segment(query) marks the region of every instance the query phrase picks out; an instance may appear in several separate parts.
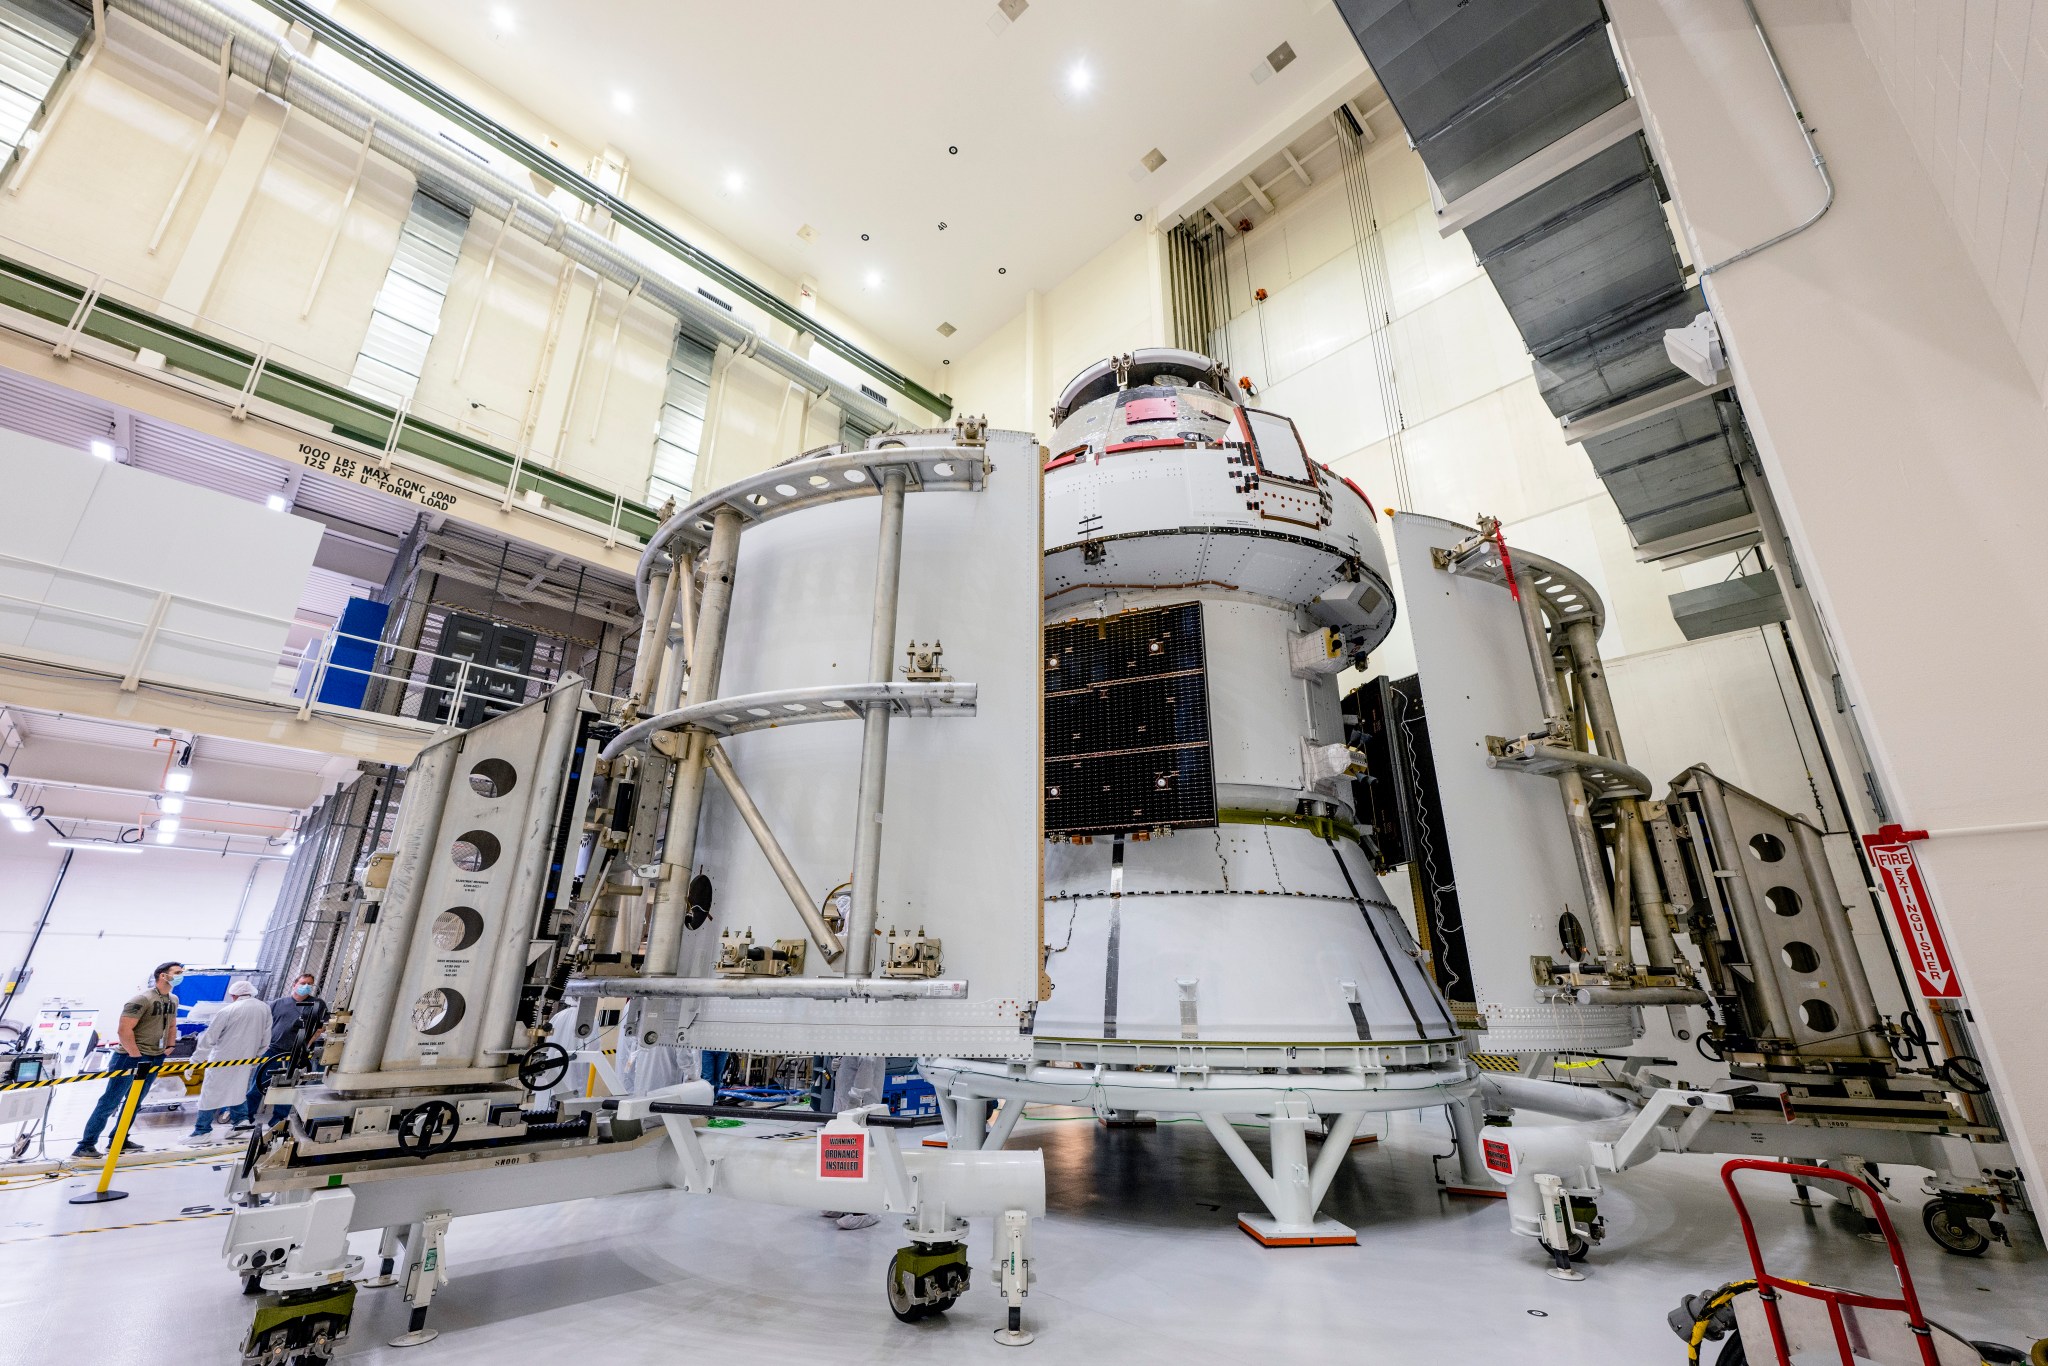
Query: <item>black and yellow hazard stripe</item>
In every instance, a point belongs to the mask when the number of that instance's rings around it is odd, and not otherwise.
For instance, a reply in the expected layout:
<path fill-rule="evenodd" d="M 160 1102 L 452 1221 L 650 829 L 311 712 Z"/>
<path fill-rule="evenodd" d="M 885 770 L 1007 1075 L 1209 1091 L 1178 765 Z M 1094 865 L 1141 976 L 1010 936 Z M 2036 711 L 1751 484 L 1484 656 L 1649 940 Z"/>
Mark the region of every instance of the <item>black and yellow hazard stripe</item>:
<path fill-rule="evenodd" d="M 155 1075 L 192 1075 L 214 1068 L 253 1065 L 265 1061 L 265 1056 L 241 1059 L 198 1062 L 183 1060 L 166 1062 L 154 1068 Z M 137 1069 L 128 1069 L 121 1072 L 105 1071 L 86 1073 L 28 1081 L 0 1084 L 0 1092 L 48 1087 L 104 1079 L 115 1076 L 133 1076 Z"/>
<path fill-rule="evenodd" d="M 139 1228 L 224 1217 L 234 1212 L 230 1209 L 221 1209 L 198 1214 L 182 1215 L 118 1225 L 58 1231 L 0 1240 L 0 1245 L 74 1236 L 101 1232 L 130 1230 Z"/>

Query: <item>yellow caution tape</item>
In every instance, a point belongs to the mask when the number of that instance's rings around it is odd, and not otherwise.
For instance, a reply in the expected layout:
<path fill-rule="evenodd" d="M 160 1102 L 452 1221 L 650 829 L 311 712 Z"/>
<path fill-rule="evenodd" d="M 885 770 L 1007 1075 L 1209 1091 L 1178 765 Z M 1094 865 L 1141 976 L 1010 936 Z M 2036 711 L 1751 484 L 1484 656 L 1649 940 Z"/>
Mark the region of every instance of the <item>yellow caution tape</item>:
<path fill-rule="evenodd" d="M 115 1076 L 133 1076 L 140 1069 L 126 1069 L 120 1072 L 103 1071 L 29 1081 L 0 1084 L 0 1092 L 24 1089 L 32 1089 L 104 1079 Z M 260 1057 L 202 1062 L 180 1061 L 166 1062 L 154 1068 L 155 1075 L 194 1074 L 213 1068 L 252 1065 L 265 1061 L 268 1055 Z"/>
<path fill-rule="evenodd" d="M 1471 1061 L 1483 1070 L 1512 1073 L 1518 1073 L 1521 1069 L 1519 1060 L 1511 1055 L 1473 1053 L 1468 1055 Z"/>
<path fill-rule="evenodd" d="M 230 1208 L 199 1214 L 175 1216 L 166 1218 L 118 1225 L 60 1231 L 25 1237 L 0 1240 L 0 1245 L 110 1231 L 120 1231 L 146 1227 L 222 1217 L 234 1213 Z"/>

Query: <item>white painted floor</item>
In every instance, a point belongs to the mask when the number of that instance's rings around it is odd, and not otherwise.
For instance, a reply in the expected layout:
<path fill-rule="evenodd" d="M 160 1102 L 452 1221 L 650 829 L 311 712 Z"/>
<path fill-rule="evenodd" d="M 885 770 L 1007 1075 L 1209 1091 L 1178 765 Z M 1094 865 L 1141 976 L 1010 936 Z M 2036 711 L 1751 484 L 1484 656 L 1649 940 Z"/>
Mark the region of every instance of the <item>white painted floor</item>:
<path fill-rule="evenodd" d="M 829 1353 L 833 1362 L 1189 1362 L 1297 1361 L 1591 1363 L 1683 1362 L 1685 1350 L 1663 1322 L 1681 1296 L 1747 1273 L 1737 1227 L 1710 1158 L 1663 1158 L 1614 1182 L 1603 1205 L 1611 1230 L 1577 1285 L 1549 1279 L 1534 1243 L 1509 1236 L 1501 1203 L 1448 1199 L 1432 1183 L 1430 1154 L 1450 1148 L 1440 1113 L 1395 1118 L 1381 1143 L 1357 1150 L 1324 1209 L 1359 1229 L 1358 1248 L 1262 1250 L 1234 1228 L 1233 1213 L 1252 1206 L 1249 1192 L 1197 1124 L 1109 1132 L 1086 1117 L 1025 1122 L 1015 1143 L 1045 1153 L 1051 1211 L 1036 1235 L 1040 1282 L 1025 1308 L 1036 1345 L 1005 1350 L 990 1339 L 1003 1314 L 986 1275 L 988 1229 L 975 1229 L 976 1286 L 948 1316 L 909 1326 L 896 1322 L 881 1298 L 885 1264 L 899 1240 L 891 1222 L 849 1233 L 812 1214 L 661 1192 L 457 1220 L 448 1247 L 451 1280 L 432 1309 L 439 1340 L 408 1351 L 382 1345 L 405 1326 L 398 1290 L 364 1291 L 346 1361 L 421 1366 L 788 1362 L 794 1353 Z M 98 1207 L 65 1204 L 83 1180 L 0 1188 L 0 1366 L 233 1361 L 252 1304 L 216 1258 L 225 1223 L 216 1217 L 59 1237 L 69 1231 L 163 1219 L 219 1202 L 223 1172 L 205 1163 L 120 1174 L 131 1199 Z M 2016 1219 L 2019 1245 L 1972 1261 L 1943 1254 L 1921 1233 L 1913 1173 L 1899 1172 L 1897 1218 L 1929 1314 L 1965 1334 L 2025 1346 L 2048 1333 L 2048 1260 L 2030 1223 Z M 1775 1271 L 1875 1289 L 1889 1288 L 1881 1249 L 1857 1237 L 1844 1210 L 1793 1208 L 1788 1188 L 1763 1188 L 1753 1205 Z M 140 1138 L 158 1149 L 189 1127 L 189 1116 L 149 1116 Z"/>

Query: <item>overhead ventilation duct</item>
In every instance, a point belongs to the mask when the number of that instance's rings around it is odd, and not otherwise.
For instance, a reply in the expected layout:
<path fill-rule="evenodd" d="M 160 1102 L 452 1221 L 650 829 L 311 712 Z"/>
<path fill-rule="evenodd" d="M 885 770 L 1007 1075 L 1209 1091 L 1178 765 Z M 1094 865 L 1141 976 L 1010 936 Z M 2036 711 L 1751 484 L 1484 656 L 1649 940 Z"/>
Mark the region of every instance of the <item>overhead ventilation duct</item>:
<path fill-rule="evenodd" d="M 1702 533 L 1740 521 L 1752 511 L 1736 469 L 1748 450 L 1741 414 L 1731 397 L 1695 382 L 1674 364 L 1664 345 L 1664 332 L 1689 325 L 1706 305 L 1689 281 L 1664 213 L 1665 187 L 1639 133 L 1582 155 L 1557 155 L 1559 142 L 1628 99 L 1598 0 L 1338 0 L 1338 4 L 1444 198 L 1486 202 L 1483 186 L 1517 167 L 1518 177 L 1492 186 L 1527 184 L 1528 166 L 1557 160 L 1557 172 L 1465 227 L 1465 235 L 1530 350 L 1540 393 L 1551 410 L 1579 439 L 1626 521 L 1639 551 L 1698 546 Z"/>
<path fill-rule="evenodd" d="M 826 397 L 879 432 L 896 425 L 890 410 L 824 373 L 698 294 L 695 286 L 648 273 L 643 263 L 594 231 L 564 217 L 544 198 L 483 166 L 389 107 L 374 104 L 323 71 L 283 41 L 201 0 L 111 0 L 109 5 L 215 63 L 224 44 L 233 41 L 231 73 L 358 143 L 367 138 L 372 151 L 411 172 L 421 190 L 446 203 L 510 223 L 510 227 L 625 289 L 639 288 L 641 296 L 677 317 L 682 328 L 710 344 L 724 345 L 756 359 L 812 393 Z"/>

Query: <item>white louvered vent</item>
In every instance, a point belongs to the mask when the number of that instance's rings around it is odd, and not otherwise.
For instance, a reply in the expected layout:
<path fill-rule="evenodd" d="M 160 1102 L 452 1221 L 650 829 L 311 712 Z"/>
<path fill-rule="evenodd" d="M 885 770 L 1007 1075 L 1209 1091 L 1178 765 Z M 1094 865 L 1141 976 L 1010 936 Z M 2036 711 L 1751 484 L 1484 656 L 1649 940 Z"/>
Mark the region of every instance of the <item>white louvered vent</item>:
<path fill-rule="evenodd" d="M 115 428 L 113 408 L 63 389 L 41 384 L 10 372 L 0 371 L 0 426 L 78 449 L 89 449 L 93 441 L 109 441 Z"/>
<path fill-rule="evenodd" d="M 715 349 L 679 332 L 672 355 L 663 406 L 656 435 L 648 496 L 649 504 L 657 508 L 672 496 L 679 506 L 689 502 L 702 441 Z"/>
<path fill-rule="evenodd" d="M 368 331 L 354 368 L 351 385 L 356 391 L 397 404 L 409 400 L 417 387 L 429 346 L 439 325 L 441 312 L 468 225 L 467 216 L 424 193 L 415 193 L 393 260 L 375 304 Z"/>

